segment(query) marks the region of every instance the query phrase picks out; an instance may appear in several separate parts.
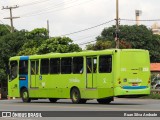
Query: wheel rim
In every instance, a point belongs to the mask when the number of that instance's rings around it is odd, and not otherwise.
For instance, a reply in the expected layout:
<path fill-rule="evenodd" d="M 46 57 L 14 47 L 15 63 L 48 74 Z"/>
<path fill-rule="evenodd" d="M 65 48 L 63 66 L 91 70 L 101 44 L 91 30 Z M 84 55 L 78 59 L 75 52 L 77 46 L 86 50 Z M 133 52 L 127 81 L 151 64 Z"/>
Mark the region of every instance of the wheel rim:
<path fill-rule="evenodd" d="M 26 99 L 28 95 L 27 92 L 24 92 L 23 94 L 23 98 Z"/>
<path fill-rule="evenodd" d="M 77 92 L 73 92 L 73 100 L 76 101 L 77 101 L 78 97 L 78 93 Z"/>

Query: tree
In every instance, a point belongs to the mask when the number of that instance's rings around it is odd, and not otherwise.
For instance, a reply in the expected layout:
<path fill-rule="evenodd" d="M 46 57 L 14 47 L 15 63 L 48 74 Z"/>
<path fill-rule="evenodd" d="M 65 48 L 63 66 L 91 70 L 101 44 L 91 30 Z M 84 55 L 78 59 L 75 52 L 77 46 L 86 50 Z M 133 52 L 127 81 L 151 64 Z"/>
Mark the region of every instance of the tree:
<path fill-rule="evenodd" d="M 78 52 L 83 50 L 78 46 L 79 45 L 73 43 L 73 42 L 70 38 L 66 37 L 54 37 L 49 39 L 45 41 L 44 41 L 38 49 L 38 54 L 43 54 L 53 52 L 62 53 L 73 52 L 77 51 Z"/>
<path fill-rule="evenodd" d="M 24 44 L 21 49 L 17 55 L 21 56 L 22 55 L 32 55 L 37 53 L 39 45 L 40 46 L 42 42 L 43 41 L 33 40 L 29 40 L 25 43 Z"/>
<path fill-rule="evenodd" d="M 160 48 L 160 35 L 154 35 L 152 31 L 145 26 L 143 25 L 138 26 L 136 25 L 129 26 L 127 25 L 121 25 L 120 28 L 119 38 L 120 40 L 120 48 L 129 48 L 140 49 L 144 49 L 149 50 L 150 54 L 151 62 L 160 62 L 160 52 L 159 54 Z M 97 41 L 104 41 L 108 40 L 111 41 L 114 46 L 115 44 L 113 33 L 115 32 L 115 26 L 114 26 L 107 28 L 103 29 L 103 30 L 100 36 L 97 37 Z M 97 44 L 93 46 L 95 46 L 99 43 L 95 43 Z M 102 43 L 101 45 L 103 45 Z M 111 47 L 113 47 L 112 45 Z"/>
<path fill-rule="evenodd" d="M 10 33 L 9 28 L 10 30 L 10 26 L 6 25 L 4 25 L 0 24 L 0 37 L 4 36 L 5 35 Z"/>
<path fill-rule="evenodd" d="M 43 41 L 48 39 L 47 32 L 48 31 L 44 28 L 37 28 L 31 31 L 26 33 L 25 36 L 27 38 L 27 42 L 25 42 L 20 51 L 18 54 L 19 55 L 30 55 L 37 54 L 38 50 L 38 47 L 40 47 Z"/>
<path fill-rule="evenodd" d="M 26 35 L 27 39 L 36 40 L 41 40 L 48 39 L 49 38 L 47 29 L 45 28 L 37 28 L 31 31 L 26 33 Z"/>
<path fill-rule="evenodd" d="M 12 56 L 16 56 L 16 55 L 19 51 L 21 47 L 25 42 L 26 40 L 25 36 L 25 32 L 23 31 L 17 31 L 17 32 L 10 34 L 12 33 L 7 33 L 6 35 L 2 35 L 0 38 L 0 47 L 1 45 L 0 50 L 0 82 L 2 86 L 0 87 L 7 87 L 7 76 L 8 66 L 9 58 Z"/>
<path fill-rule="evenodd" d="M 113 42 L 106 40 L 107 41 L 98 40 L 95 44 L 91 44 L 86 46 L 87 50 L 101 50 L 106 49 L 113 48 Z"/>

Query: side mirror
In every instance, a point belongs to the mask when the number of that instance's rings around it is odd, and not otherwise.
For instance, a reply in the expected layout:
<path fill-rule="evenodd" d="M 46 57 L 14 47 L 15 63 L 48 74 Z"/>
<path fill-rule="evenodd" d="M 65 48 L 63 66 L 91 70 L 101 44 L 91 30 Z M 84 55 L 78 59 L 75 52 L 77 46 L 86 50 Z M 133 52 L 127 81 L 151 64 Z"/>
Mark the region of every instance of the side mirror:
<path fill-rule="evenodd" d="M 6 67 L 5 71 L 7 75 L 10 75 L 10 71 L 9 67 Z"/>

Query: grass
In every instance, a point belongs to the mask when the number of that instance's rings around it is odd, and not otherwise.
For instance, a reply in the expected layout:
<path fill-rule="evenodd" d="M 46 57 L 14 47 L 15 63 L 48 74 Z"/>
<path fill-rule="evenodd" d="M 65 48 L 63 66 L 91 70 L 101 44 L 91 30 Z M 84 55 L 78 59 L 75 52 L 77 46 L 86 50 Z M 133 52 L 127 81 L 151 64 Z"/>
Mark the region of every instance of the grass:
<path fill-rule="evenodd" d="M 152 91 L 150 95 L 141 97 L 141 98 L 148 99 L 160 99 L 160 94 L 158 93 L 152 93 Z"/>

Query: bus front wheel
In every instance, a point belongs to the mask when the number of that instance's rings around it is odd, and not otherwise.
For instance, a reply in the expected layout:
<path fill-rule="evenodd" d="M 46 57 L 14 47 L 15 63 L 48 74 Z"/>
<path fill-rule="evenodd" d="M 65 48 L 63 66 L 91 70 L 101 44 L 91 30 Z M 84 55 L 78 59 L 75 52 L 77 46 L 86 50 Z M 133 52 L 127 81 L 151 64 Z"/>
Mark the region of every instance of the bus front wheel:
<path fill-rule="evenodd" d="M 22 101 L 27 103 L 31 102 L 31 99 L 29 98 L 29 94 L 27 89 L 26 88 L 22 90 L 21 93 Z"/>

